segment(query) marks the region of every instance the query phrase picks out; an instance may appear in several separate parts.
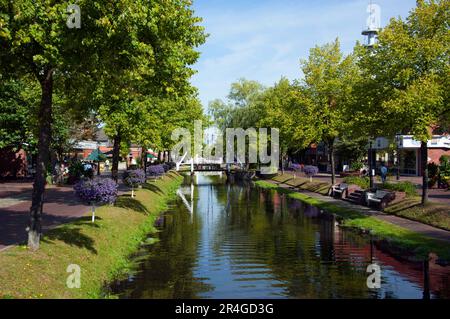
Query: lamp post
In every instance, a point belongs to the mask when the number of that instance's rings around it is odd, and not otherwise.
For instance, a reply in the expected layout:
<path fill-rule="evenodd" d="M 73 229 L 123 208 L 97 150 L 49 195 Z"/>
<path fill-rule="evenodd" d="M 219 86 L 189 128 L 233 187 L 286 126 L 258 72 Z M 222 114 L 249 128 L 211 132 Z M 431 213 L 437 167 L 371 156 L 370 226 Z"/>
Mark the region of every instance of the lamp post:
<path fill-rule="evenodd" d="M 369 183 L 371 190 L 374 186 L 373 175 L 373 152 L 372 145 L 372 141 L 370 138 L 369 143 L 368 161 L 369 163 L 369 177 L 370 185 Z"/>
<path fill-rule="evenodd" d="M 396 134 L 396 164 L 397 168 L 396 173 L 396 180 L 399 181 L 400 179 L 400 135 L 398 134 Z"/>

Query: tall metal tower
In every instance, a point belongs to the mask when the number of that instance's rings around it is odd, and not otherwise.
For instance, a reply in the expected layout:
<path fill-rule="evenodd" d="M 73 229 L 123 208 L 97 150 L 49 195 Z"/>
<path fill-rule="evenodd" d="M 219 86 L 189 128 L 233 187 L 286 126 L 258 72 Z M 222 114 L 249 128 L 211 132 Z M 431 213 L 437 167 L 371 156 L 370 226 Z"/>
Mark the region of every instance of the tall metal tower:
<path fill-rule="evenodd" d="M 376 42 L 378 34 L 380 30 L 381 20 L 380 15 L 381 17 L 381 10 L 379 5 L 373 4 L 371 0 L 367 8 L 367 13 L 369 13 L 369 17 L 367 18 L 366 29 L 362 31 L 362 35 L 366 36 L 366 40 L 365 45 L 368 47 L 372 47 Z"/>

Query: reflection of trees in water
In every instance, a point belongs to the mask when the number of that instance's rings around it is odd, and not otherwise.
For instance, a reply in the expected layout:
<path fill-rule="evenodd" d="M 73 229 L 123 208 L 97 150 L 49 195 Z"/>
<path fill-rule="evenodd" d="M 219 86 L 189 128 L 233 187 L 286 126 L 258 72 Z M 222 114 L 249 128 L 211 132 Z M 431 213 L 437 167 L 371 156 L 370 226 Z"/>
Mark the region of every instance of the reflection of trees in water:
<path fill-rule="evenodd" d="M 134 298 L 194 298 L 200 293 L 212 289 L 193 277 L 193 269 L 195 266 L 197 255 L 197 246 L 200 236 L 201 220 L 194 215 L 192 219 L 189 213 L 182 204 L 177 202 L 173 209 L 165 215 L 164 228 L 160 235 L 160 241 L 151 247 L 150 257 L 143 263 L 135 281 L 133 290 L 129 297 Z"/>
<path fill-rule="evenodd" d="M 230 215 L 222 215 L 216 227 L 223 229 L 220 233 L 222 237 L 216 239 L 216 249 L 220 250 L 221 245 L 228 233 L 229 241 L 231 236 L 225 229 L 247 235 L 249 243 L 253 243 L 253 248 L 259 256 L 263 256 L 265 264 L 269 266 L 275 279 L 284 283 L 286 294 L 293 297 L 310 298 L 354 297 L 365 298 L 369 297 L 366 285 L 366 275 L 365 270 L 355 266 L 350 261 L 346 262 L 335 263 L 334 256 L 334 222 L 325 220 L 304 217 L 305 207 L 275 191 L 250 189 L 246 196 L 242 197 L 242 192 L 233 195 L 234 199 Z M 240 250 L 231 250 L 230 254 L 231 260 L 236 259 L 237 264 L 242 257 Z M 219 197 L 224 201 L 225 192 L 220 192 Z"/>
<path fill-rule="evenodd" d="M 319 212 L 313 207 L 307 206 L 274 191 L 257 189 L 245 184 L 219 184 L 216 177 L 208 176 L 199 180 L 204 184 L 195 188 L 194 216 L 190 215 L 181 203 L 177 203 L 169 214 L 165 214 L 164 229 L 160 234 L 161 241 L 154 245 L 149 256 L 142 266 L 142 271 L 137 274 L 130 297 L 139 298 L 195 298 L 213 290 L 202 278 L 194 278 L 199 255 L 203 252 L 197 247 L 205 245 L 205 241 L 212 240 L 211 245 L 206 253 L 212 252 L 215 257 L 226 255 L 228 261 L 241 272 L 247 270 L 240 267 L 253 261 L 267 271 L 258 274 L 277 285 L 281 283 L 282 288 L 286 296 L 302 298 L 376 298 L 397 297 L 396 287 L 370 292 L 366 286 L 367 273 L 366 268 L 370 261 L 370 247 L 368 239 L 356 233 L 343 231 L 336 227 L 333 219 L 317 218 Z M 219 265 L 226 272 L 230 271 L 226 263 Z M 206 185 L 213 182 L 216 186 Z"/>

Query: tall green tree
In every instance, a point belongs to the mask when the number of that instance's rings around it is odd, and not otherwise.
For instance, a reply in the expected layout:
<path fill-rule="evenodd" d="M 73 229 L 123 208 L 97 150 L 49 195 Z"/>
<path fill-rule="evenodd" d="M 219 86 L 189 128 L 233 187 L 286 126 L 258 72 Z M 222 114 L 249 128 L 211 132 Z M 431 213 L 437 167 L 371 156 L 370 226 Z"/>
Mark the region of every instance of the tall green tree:
<path fill-rule="evenodd" d="M 39 127 L 40 119 L 38 116 L 38 109 L 40 92 L 40 88 L 35 82 L 24 79 L 11 79 L 0 82 L 0 148 L 24 149 L 30 154 L 35 154 L 37 150 L 37 137 L 39 134 Z M 64 153 L 71 150 L 73 141 L 72 136 L 77 127 L 79 120 L 73 110 L 66 108 L 66 102 L 60 96 L 56 95 L 52 113 L 52 126 L 50 140 L 50 153 L 52 158 L 61 160 Z"/>
<path fill-rule="evenodd" d="M 250 127 L 257 127 L 260 114 L 256 106 L 257 101 L 260 99 L 266 88 L 260 83 L 255 81 L 242 78 L 231 84 L 230 91 L 225 102 L 219 99 L 214 100 L 209 103 L 208 111 L 214 120 L 216 125 L 221 131 L 225 132 L 226 128 L 241 128 L 246 129 Z"/>
<path fill-rule="evenodd" d="M 193 135 L 194 125 L 194 121 L 198 120 L 202 121 L 204 127 L 210 124 L 209 120 L 205 115 L 200 100 L 199 100 L 196 92 L 191 93 L 193 94 L 173 99 L 163 99 L 158 102 L 158 116 L 160 119 L 162 124 L 157 127 L 161 141 L 161 145 L 157 145 L 159 149 L 169 151 L 169 159 L 170 157 L 170 151 L 175 143 L 171 138 L 172 131 L 177 128 L 185 128 L 191 131 Z"/>
<path fill-rule="evenodd" d="M 432 128 L 446 123 L 450 109 L 449 97 L 450 73 L 450 2 L 445 0 L 437 0 L 429 1 L 419 0 L 415 9 L 411 11 L 406 20 L 399 19 L 392 19 L 379 35 L 379 41 L 371 50 L 358 45 L 356 49 L 363 74 L 362 90 L 366 94 L 365 102 L 362 102 L 358 117 L 371 131 L 392 137 L 397 133 L 405 133 L 412 134 L 416 140 L 421 141 L 421 169 L 423 173 L 423 182 L 422 203 L 426 203 L 428 199 L 428 173 L 427 168 L 428 156 L 427 143 L 431 136 Z"/>
<path fill-rule="evenodd" d="M 210 102 L 208 110 L 214 121 L 216 126 L 221 132 L 223 137 L 225 137 L 227 128 L 241 128 L 245 130 L 252 128 L 258 129 L 261 115 L 261 110 L 258 106 L 258 102 L 262 97 L 266 89 L 263 85 L 256 81 L 241 78 L 236 82 L 232 83 L 226 101 L 224 101 L 217 99 Z M 246 147 L 249 151 L 249 154 L 256 151 L 250 143 L 250 139 L 246 140 Z M 247 161 L 247 167 L 248 169 L 250 164 Z M 234 148 L 237 142 L 236 140 Z"/>
<path fill-rule="evenodd" d="M 282 78 L 279 82 L 265 91 L 262 97 L 258 102 L 256 107 L 260 112 L 259 127 L 270 127 L 279 129 L 280 139 L 280 152 L 283 161 L 289 151 L 294 153 L 307 147 L 315 138 L 316 131 L 314 126 L 309 124 L 311 118 L 309 112 L 312 107 L 304 89 L 295 83 L 291 83 L 286 78 Z"/>
<path fill-rule="evenodd" d="M 334 185 L 335 181 L 335 142 L 337 138 L 341 136 L 348 130 L 350 109 L 354 99 L 353 89 L 355 81 L 358 79 L 359 72 L 353 55 L 344 56 L 340 49 L 340 44 L 338 38 L 334 42 L 321 46 L 317 46 L 310 50 L 310 54 L 307 60 L 303 60 L 301 64 L 304 77 L 303 85 L 310 102 L 304 105 L 310 106 L 309 112 L 308 123 L 314 127 L 316 131 L 316 140 L 325 142 L 329 151 L 329 157 L 331 168 L 331 180 Z"/>
<path fill-rule="evenodd" d="M 129 52 L 129 45 L 133 49 L 131 59 L 127 53 L 116 58 L 120 63 L 115 67 L 113 72 L 101 75 L 101 89 L 97 90 L 96 104 L 100 105 L 100 115 L 106 126 L 106 132 L 114 141 L 112 169 L 113 175 L 117 179 L 120 146 L 123 142 L 127 143 L 136 142 L 142 144 L 161 144 L 156 134 L 155 126 L 163 126 L 156 116 L 158 103 L 152 103 L 158 99 L 167 98 L 171 99 L 192 94 L 193 89 L 189 82 L 190 77 L 196 72 L 190 66 L 197 61 L 199 54 L 196 47 L 204 43 L 206 37 L 203 27 L 197 26 L 201 19 L 195 16 L 190 1 L 179 1 L 175 0 L 161 1 L 143 1 L 142 13 L 136 21 L 134 27 L 127 31 L 126 39 L 117 44 L 116 51 L 121 52 Z M 117 22 L 111 18 L 108 23 L 113 25 Z"/>
<path fill-rule="evenodd" d="M 129 69 L 127 80 L 141 81 L 153 95 L 155 88 L 171 93 L 181 83 L 185 83 L 193 71 L 185 65 L 194 64 L 199 54 L 192 48 L 204 41 L 203 28 L 197 25 L 199 19 L 193 16 L 190 1 L 184 0 L 120 0 L 112 2 L 107 0 L 81 0 L 76 3 L 81 9 L 81 28 L 69 28 L 66 24 L 69 14 L 66 10 L 72 1 L 20 0 L 14 1 L 0 0 L 0 69 L 2 74 L 18 78 L 27 76 L 37 82 L 41 89 L 40 105 L 38 110 L 39 124 L 37 166 L 30 211 L 30 225 L 28 233 L 28 244 L 32 250 L 38 249 L 41 232 L 41 219 L 44 200 L 45 182 L 52 128 L 53 95 L 56 89 L 71 90 L 70 96 L 75 96 L 81 100 L 72 99 L 68 105 L 75 108 L 89 106 L 88 97 L 83 94 L 97 94 L 96 89 L 91 90 L 93 84 L 103 80 L 106 74 L 121 76 L 125 74 L 121 70 Z M 112 81 L 113 85 L 120 85 L 120 81 Z M 90 107 L 97 107 L 102 104 L 96 103 Z M 82 94 L 73 94 L 74 89 Z M 124 90 L 117 90 L 122 94 Z"/>
<path fill-rule="evenodd" d="M 30 147 L 34 149 L 36 145 L 35 129 L 34 125 L 36 121 L 33 121 L 34 113 L 36 113 L 34 88 L 30 88 L 24 80 L 14 80 L 0 79 L 0 149 L 10 147 L 17 149 Z"/>
<path fill-rule="evenodd" d="M 69 29 L 66 24 L 68 1 L 61 1 L 54 3 L 47 1 L 37 1 L 23 0 L 13 1 L 1 0 L 0 5 L 0 65 L 1 73 L 18 78 L 23 77 L 28 77 L 39 83 L 41 90 L 40 104 L 37 112 L 40 122 L 38 137 L 38 150 L 36 171 L 30 211 L 30 224 L 28 232 L 28 244 L 32 250 L 38 249 L 41 232 L 41 220 L 44 198 L 46 171 L 49 160 L 49 150 L 51 141 L 53 100 L 54 89 L 66 79 L 77 76 L 77 71 L 95 71 L 93 60 L 98 57 L 94 38 L 101 39 L 103 34 L 106 43 L 106 34 L 98 24 L 97 18 L 103 16 L 99 8 L 106 3 L 102 1 L 79 1 L 84 11 L 82 29 Z"/>

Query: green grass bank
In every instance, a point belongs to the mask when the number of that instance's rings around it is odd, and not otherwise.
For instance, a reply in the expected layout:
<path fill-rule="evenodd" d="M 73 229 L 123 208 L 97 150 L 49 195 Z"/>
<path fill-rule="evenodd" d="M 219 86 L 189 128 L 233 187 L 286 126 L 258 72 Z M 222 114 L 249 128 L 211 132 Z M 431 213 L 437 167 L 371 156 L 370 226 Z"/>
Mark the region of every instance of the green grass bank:
<path fill-rule="evenodd" d="M 446 230 L 450 230 L 450 209 L 447 205 L 439 203 L 429 202 L 425 206 L 421 205 L 421 197 L 418 195 L 414 185 L 408 182 L 402 182 L 398 183 L 387 183 L 382 188 L 398 191 L 406 191 L 407 197 L 387 207 L 384 211 L 385 213 L 398 216 L 426 224 Z M 292 174 L 287 173 L 274 177 L 272 180 L 278 183 L 282 183 L 299 189 L 314 192 L 326 196 L 332 184 L 327 181 L 318 181 L 313 179 L 312 183 L 308 178 L 302 177 L 293 178 Z M 344 179 L 346 183 L 356 185 L 364 189 L 369 188 L 369 178 L 353 177 L 348 177 Z"/>
<path fill-rule="evenodd" d="M 442 241 L 426 237 L 420 234 L 364 214 L 359 212 L 340 207 L 300 193 L 280 187 L 270 182 L 260 180 L 256 181 L 256 185 L 262 188 L 273 189 L 286 194 L 290 197 L 320 208 L 329 213 L 336 215 L 342 226 L 363 231 L 369 231 L 376 238 L 381 240 L 393 250 L 397 250 L 403 254 L 407 254 L 412 258 L 424 259 L 430 252 L 436 253 L 441 259 L 450 260 L 450 244 Z"/>
<path fill-rule="evenodd" d="M 102 287 L 107 283 L 125 274 L 130 270 L 132 265 L 128 258 L 139 246 L 146 235 L 155 231 L 154 222 L 158 215 L 165 210 L 169 201 L 174 198 L 176 190 L 183 181 L 183 177 L 175 172 L 169 172 L 165 177 L 155 182 L 149 182 L 136 192 L 135 198 L 125 195 L 120 196 L 114 206 L 102 206 L 96 210 L 97 220 L 92 224 L 90 214 L 74 222 L 62 225 L 46 233 L 42 240 L 40 249 L 36 252 L 31 252 L 24 246 L 13 247 L 0 253 L 0 298 L 102 298 Z M 80 265 L 81 271 L 81 288 L 68 289 L 66 282 L 68 277 L 67 267 L 72 264 Z"/>

